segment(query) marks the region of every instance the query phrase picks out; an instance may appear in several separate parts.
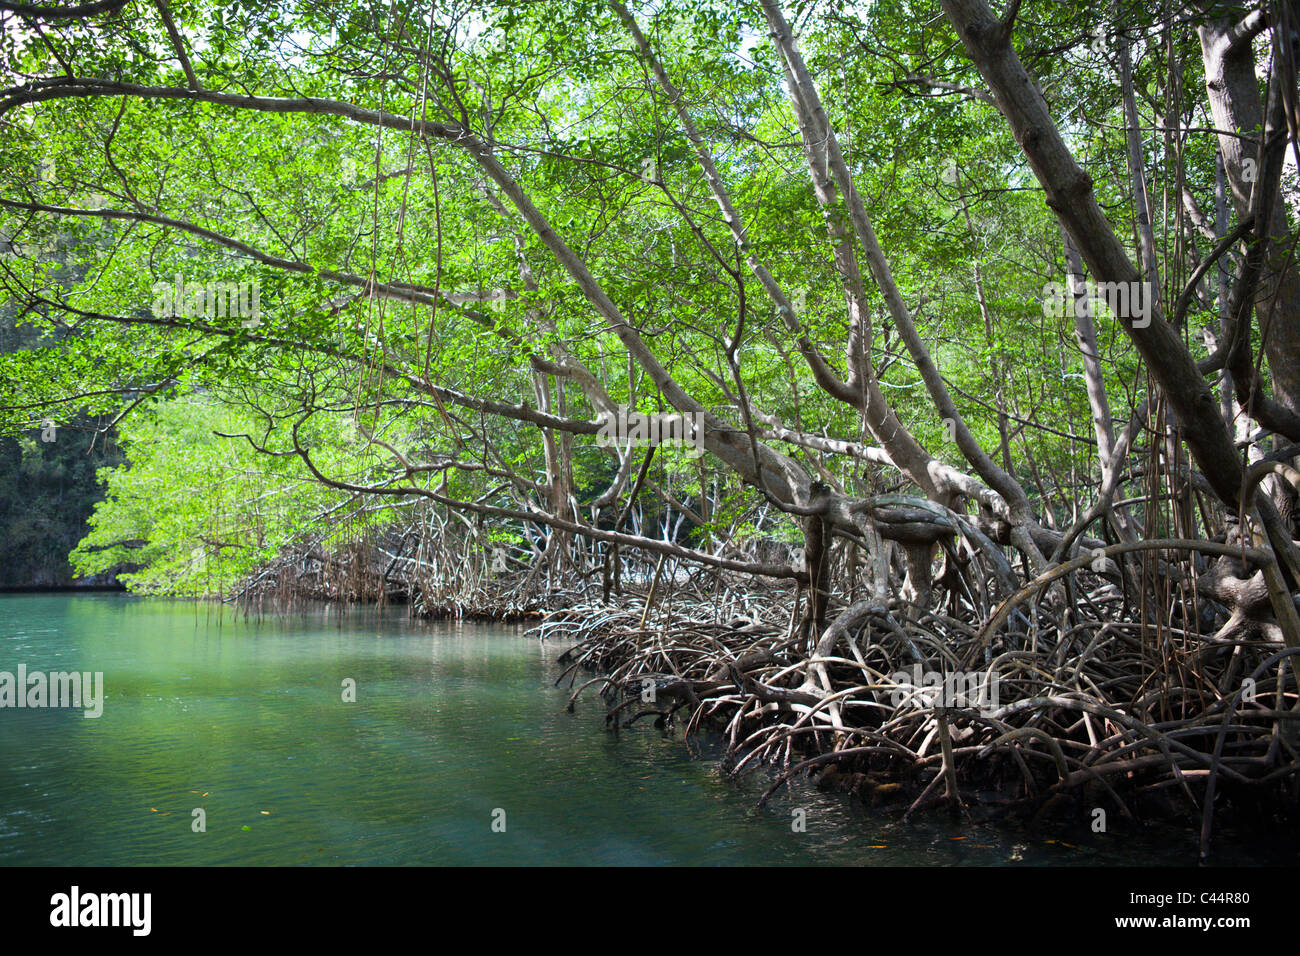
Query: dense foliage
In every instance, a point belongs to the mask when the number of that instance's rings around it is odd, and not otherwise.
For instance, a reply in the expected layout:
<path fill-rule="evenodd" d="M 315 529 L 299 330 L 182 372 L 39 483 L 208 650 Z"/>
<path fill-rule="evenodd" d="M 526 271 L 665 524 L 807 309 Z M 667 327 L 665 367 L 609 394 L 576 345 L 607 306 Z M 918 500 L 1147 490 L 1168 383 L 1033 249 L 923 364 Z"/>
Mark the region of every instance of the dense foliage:
<path fill-rule="evenodd" d="M 641 458 L 596 446 L 590 437 L 609 408 L 707 410 L 731 450 L 701 458 L 661 447 L 632 530 L 711 553 L 754 532 L 796 538 L 810 480 L 852 499 L 899 490 L 1022 525 L 1063 530 L 1095 499 L 1103 470 L 1078 323 L 1044 306 L 1044 287 L 1070 277 L 1060 226 L 1025 155 L 944 11 L 924 1 L 795 3 L 786 11 L 819 103 L 791 101 L 791 53 L 772 40 L 776 7 L 673 0 L 625 13 L 606 2 L 527 2 L 439 4 L 188 2 L 115 4 L 82 16 L 4 14 L 3 172 L 4 284 L 13 310 L 60 335 L 0 356 L 4 430 L 29 436 L 42 420 L 113 419 L 133 463 L 104 474 L 107 495 L 74 559 L 82 573 L 102 572 L 132 552 L 146 567 L 126 580 L 143 589 L 223 592 L 289 546 L 326 544 L 403 517 L 412 495 L 510 524 L 520 515 L 611 529 Z M 1199 5 L 1158 18 L 1141 6 L 1031 4 L 1019 11 L 1013 42 L 1132 260 L 1144 257 L 1134 189 L 1140 183 L 1160 245 L 1155 280 L 1167 309 L 1231 217 L 1214 223 L 1216 140 L 1205 100 L 1198 27 L 1241 10 Z M 1109 396 L 1110 432 L 1140 412 L 1132 459 L 1165 453 L 1159 431 L 1175 426 L 1121 319 L 1102 309 L 1096 315 L 1097 385 Z M 816 182 L 835 178 L 808 123 L 822 109 L 889 269 L 882 275 L 843 192 L 823 209 Z M 1221 327 L 1213 273 L 1195 286 L 1181 335 L 1193 359 L 1210 353 L 1199 329 Z M 1125 528 L 1171 529 L 1164 508 L 1138 502 Z M 926 357 L 899 327 L 886 287 L 896 285 Z M 896 423 L 918 447 L 910 462 L 880 434 Z M 1124 93 L 1134 96 L 1138 136 L 1126 137 Z M 758 465 L 757 440 L 782 453 L 778 465 Z M 926 486 L 933 460 L 962 473 Z M 891 419 L 881 422 L 863 381 L 881 392 Z M 770 506 L 795 512 L 774 526 Z"/>

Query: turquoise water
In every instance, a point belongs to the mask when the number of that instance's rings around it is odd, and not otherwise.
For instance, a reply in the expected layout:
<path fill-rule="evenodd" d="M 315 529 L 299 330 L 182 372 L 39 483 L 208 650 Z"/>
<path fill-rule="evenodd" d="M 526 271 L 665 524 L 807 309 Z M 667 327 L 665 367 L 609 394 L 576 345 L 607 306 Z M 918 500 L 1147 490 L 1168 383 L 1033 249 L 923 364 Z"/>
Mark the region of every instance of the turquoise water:
<path fill-rule="evenodd" d="M 770 778 L 729 779 L 718 771 L 711 745 L 642 726 L 608 732 L 599 698 L 580 700 L 576 714 L 565 713 L 568 690 L 552 687 L 562 646 L 546 645 L 504 626 L 411 623 L 402 611 L 323 611 L 244 619 L 227 608 L 99 594 L 0 595 L 0 672 L 78 670 L 104 673 L 103 716 L 88 720 L 79 709 L 0 709 L 0 865 L 429 864 L 444 865 L 816 864 L 875 865 L 1192 863 L 1194 839 L 1184 832 L 1043 834 L 1000 827 L 961 827 L 943 817 L 900 825 L 892 815 L 802 783 L 758 810 L 754 804 Z M 1222 863 L 1261 861 L 1265 849 L 1227 838 Z M 355 681 L 356 702 L 344 702 L 344 680 Z M 206 832 L 194 832 L 195 808 L 203 810 Z M 796 833 L 794 811 L 802 811 L 807 828 Z"/>

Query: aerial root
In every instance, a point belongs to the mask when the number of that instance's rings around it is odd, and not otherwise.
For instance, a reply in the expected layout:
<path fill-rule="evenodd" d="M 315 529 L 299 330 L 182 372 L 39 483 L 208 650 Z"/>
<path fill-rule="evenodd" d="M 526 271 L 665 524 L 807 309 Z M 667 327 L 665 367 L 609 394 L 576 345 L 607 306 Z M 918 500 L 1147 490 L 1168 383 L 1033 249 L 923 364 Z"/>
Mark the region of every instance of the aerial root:
<path fill-rule="evenodd" d="M 903 601 L 831 603 L 826 631 L 801 641 L 785 594 L 712 597 L 685 592 L 645 614 L 646 602 L 632 594 L 624 605 L 580 604 L 547 614 L 532 632 L 566 645 L 562 678 L 572 684 L 579 668 L 600 673 L 572 692 L 570 708 L 586 688 L 599 683 L 608 721 L 620 727 L 652 715 L 657 725 L 691 734 L 710 727 L 727 743 L 722 766 L 736 776 L 767 765 L 776 775 L 758 801 L 763 806 L 795 777 L 820 774 L 819 781 L 911 814 L 941 803 L 963 813 L 977 804 L 989 812 L 1072 812 L 1086 826 L 1102 807 L 1134 822 L 1146 811 L 1198 820 L 1205 853 L 1224 792 L 1253 806 L 1289 807 L 1300 768 L 1295 670 L 1286 663 L 1300 650 L 1241 640 L 1213 646 L 1194 629 L 1123 620 L 1123 595 L 1096 578 L 1074 606 L 1066 609 L 1047 599 L 1020 607 L 994 639 L 982 643 L 977 609 L 955 616 L 903 606 Z M 742 617 L 720 609 L 741 603 L 749 611 Z"/>

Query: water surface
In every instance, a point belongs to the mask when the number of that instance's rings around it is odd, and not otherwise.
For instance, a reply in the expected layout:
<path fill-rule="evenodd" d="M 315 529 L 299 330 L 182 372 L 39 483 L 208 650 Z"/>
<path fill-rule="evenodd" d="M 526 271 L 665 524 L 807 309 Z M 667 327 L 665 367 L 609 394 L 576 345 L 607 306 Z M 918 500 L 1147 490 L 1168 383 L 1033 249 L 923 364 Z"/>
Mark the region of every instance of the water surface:
<path fill-rule="evenodd" d="M 765 864 L 901 865 L 1186 864 L 1194 861 L 1194 837 L 1179 830 L 1109 836 L 1081 830 L 1047 835 L 1008 827 L 960 827 L 940 817 L 899 825 L 894 816 L 802 783 L 758 810 L 754 803 L 770 778 L 728 779 L 717 770 L 714 746 L 642 726 L 611 733 L 592 687 L 573 715 L 563 711 L 569 691 L 553 687 L 560 648 L 506 627 L 410 622 L 402 610 L 316 611 L 246 619 L 227 608 L 105 594 L 0 595 L 0 671 L 103 671 L 106 690 L 102 717 L 88 720 L 79 710 L 0 709 L 0 865 L 410 864 L 414 865 Z M 1284 862 L 1284 849 L 1229 838 L 1217 862 Z M 355 681 L 356 702 L 343 702 L 344 680 Z M 206 832 L 194 832 L 195 808 L 205 811 Z M 794 831 L 795 811 L 802 811 L 807 829 Z"/>

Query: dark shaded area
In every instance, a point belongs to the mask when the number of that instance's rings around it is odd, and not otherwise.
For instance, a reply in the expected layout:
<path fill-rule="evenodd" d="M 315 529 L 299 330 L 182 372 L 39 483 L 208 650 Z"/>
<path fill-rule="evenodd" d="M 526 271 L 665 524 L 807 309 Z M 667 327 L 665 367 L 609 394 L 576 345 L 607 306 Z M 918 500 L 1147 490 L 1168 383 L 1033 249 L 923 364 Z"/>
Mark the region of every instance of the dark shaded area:
<path fill-rule="evenodd" d="M 108 574 L 77 580 L 68 559 L 69 553 L 88 530 L 86 522 L 104 492 L 96 479 L 97 468 L 120 465 L 125 459 L 117 445 L 101 436 L 96 439 L 89 422 L 44 432 L 54 441 L 44 441 L 39 430 L 20 437 L 0 437 L 0 588 L 56 587 L 114 585 L 116 575 Z"/>

